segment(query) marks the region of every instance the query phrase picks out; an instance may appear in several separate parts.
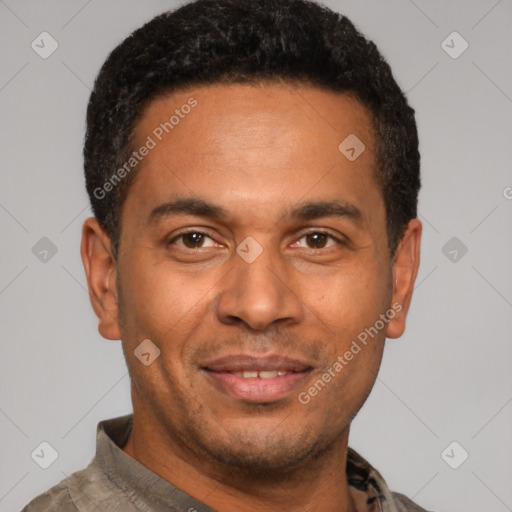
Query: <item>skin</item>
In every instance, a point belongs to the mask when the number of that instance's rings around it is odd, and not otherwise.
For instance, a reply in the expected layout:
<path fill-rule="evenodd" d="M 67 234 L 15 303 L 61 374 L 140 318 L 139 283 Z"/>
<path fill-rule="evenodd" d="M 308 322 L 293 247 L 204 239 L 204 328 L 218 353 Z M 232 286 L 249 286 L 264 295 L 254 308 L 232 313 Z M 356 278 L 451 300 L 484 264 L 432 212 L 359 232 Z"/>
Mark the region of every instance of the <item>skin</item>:
<path fill-rule="evenodd" d="M 84 222 L 81 251 L 93 307 L 99 319 L 99 331 L 106 339 L 121 339 L 131 378 L 135 427 L 124 451 L 179 488 L 216 510 L 272 511 L 355 510 L 346 482 L 345 467 L 350 424 L 374 385 L 386 338 L 398 338 L 403 332 L 419 263 L 421 222 L 411 219 L 393 259 L 389 256 L 384 202 L 375 174 L 375 141 L 368 111 L 353 97 L 304 85 L 270 84 L 200 86 L 166 95 L 152 101 L 136 127 L 134 147 L 138 148 L 161 122 L 193 96 L 199 104 L 142 160 L 123 207 L 119 259 L 113 257 L 110 240 L 93 217 Z M 201 365 L 216 358 L 241 353 L 262 356 L 279 354 L 304 361 L 312 368 L 296 390 L 270 403 L 254 403 L 230 396 L 213 384 Z M 396 302 L 403 308 L 306 406 L 299 402 L 298 393 L 306 391 L 345 353 L 361 331 L 370 326 Z M 224 208 L 228 214 L 222 220 L 193 214 L 166 215 L 148 221 L 153 208 L 178 198 L 196 197 Z M 288 214 L 303 203 L 339 200 L 359 210 L 359 217 L 328 215 L 311 219 L 293 218 Z M 161 351 L 160 357 L 147 367 L 133 355 L 137 346 L 148 337 Z M 365 143 L 366 150 L 352 163 L 337 148 L 350 133 Z M 263 248 L 260 257 L 248 264 L 235 250 L 250 235 Z M 184 229 L 207 236 L 180 237 Z"/>

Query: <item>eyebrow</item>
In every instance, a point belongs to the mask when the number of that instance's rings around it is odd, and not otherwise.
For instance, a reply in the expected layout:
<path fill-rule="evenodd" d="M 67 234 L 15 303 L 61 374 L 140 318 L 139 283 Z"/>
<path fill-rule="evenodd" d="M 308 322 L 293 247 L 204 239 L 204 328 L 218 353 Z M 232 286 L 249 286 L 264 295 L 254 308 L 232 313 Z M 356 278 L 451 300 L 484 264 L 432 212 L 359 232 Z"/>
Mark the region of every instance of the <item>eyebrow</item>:
<path fill-rule="evenodd" d="M 177 215 L 192 215 L 215 219 L 216 220 L 224 220 L 228 218 L 228 212 L 222 207 L 201 199 L 200 198 L 189 198 L 180 198 L 160 205 L 154 208 L 149 215 L 148 219 L 148 223 L 156 222 L 162 218 Z"/>
<path fill-rule="evenodd" d="M 301 204 L 294 208 L 290 209 L 286 216 L 287 218 L 303 220 L 313 220 L 324 217 L 335 217 L 346 218 L 358 222 L 362 220 L 362 215 L 360 210 L 353 204 L 339 200 L 310 202 Z"/>
<path fill-rule="evenodd" d="M 178 215 L 191 215 L 203 217 L 221 221 L 226 221 L 230 216 L 227 210 L 220 206 L 199 198 L 188 197 L 190 198 L 180 198 L 160 205 L 154 208 L 149 215 L 148 219 L 148 223 L 153 223 L 158 221 L 163 218 Z M 324 217 L 334 217 L 345 218 L 359 223 L 362 219 L 362 215 L 359 209 L 353 204 L 339 200 L 333 200 L 331 201 L 315 201 L 302 203 L 288 210 L 285 214 L 284 218 L 290 220 L 313 220 Z"/>

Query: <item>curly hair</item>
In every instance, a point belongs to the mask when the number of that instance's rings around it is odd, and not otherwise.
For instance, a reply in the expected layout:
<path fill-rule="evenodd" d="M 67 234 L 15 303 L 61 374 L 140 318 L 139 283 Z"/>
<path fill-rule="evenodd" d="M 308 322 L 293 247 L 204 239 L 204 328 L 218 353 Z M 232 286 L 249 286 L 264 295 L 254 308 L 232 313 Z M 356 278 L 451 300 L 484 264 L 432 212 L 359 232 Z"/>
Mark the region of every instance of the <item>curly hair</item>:
<path fill-rule="evenodd" d="M 394 79 L 390 68 L 373 42 L 366 39 L 346 17 L 316 3 L 306 0 L 196 0 L 170 12 L 159 15 L 134 32 L 112 51 L 100 71 L 91 94 L 87 111 L 87 126 L 84 147 L 84 164 L 86 184 L 93 211 L 100 224 L 112 240 L 114 255 L 117 254 L 121 230 L 121 209 L 136 172 L 131 172 L 104 197 L 97 192 L 132 154 L 132 136 L 138 120 L 151 100 L 160 95 L 190 86 L 221 83 L 255 83 L 265 81 L 306 83 L 333 91 L 351 93 L 369 110 L 373 121 L 377 140 L 377 178 L 385 201 L 388 244 L 392 257 L 408 222 L 417 215 L 417 202 L 420 185 L 418 138 L 414 112 Z"/>

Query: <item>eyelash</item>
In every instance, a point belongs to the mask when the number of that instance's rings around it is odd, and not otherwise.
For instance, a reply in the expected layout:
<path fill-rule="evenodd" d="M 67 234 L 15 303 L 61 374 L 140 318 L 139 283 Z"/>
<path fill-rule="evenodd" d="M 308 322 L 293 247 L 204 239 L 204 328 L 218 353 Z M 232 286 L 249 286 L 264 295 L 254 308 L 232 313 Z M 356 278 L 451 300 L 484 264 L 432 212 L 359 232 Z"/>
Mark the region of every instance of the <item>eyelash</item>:
<path fill-rule="evenodd" d="M 310 235 L 324 235 L 330 239 L 334 241 L 339 245 L 346 246 L 346 242 L 336 237 L 330 233 L 325 231 L 315 230 L 302 234 L 298 241 Z M 185 236 L 191 234 L 196 234 L 205 236 L 215 241 L 208 233 L 202 231 L 196 230 L 189 230 L 181 233 L 172 238 L 168 243 L 169 246 Z M 201 247 L 193 248 L 188 248 L 182 245 L 178 246 L 186 250 L 195 251 L 206 248 Z M 308 250 L 317 252 L 322 250 L 326 251 L 332 247 L 328 247 L 326 248 L 310 248 Z"/>

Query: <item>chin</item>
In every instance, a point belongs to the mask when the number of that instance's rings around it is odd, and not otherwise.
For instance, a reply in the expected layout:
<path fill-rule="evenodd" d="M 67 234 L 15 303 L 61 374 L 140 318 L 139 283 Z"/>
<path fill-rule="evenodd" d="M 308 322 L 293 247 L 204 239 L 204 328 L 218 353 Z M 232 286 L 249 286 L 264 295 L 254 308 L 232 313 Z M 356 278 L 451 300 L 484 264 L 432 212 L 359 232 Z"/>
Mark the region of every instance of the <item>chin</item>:
<path fill-rule="evenodd" d="M 240 431 L 236 433 L 230 433 L 221 440 L 210 437 L 207 439 L 195 438 L 201 450 L 213 463 L 225 466 L 227 470 L 234 470 L 250 475 L 267 476 L 275 478 L 274 472 L 278 472 L 282 475 L 288 470 L 292 470 L 309 460 L 313 460 L 330 449 L 334 441 L 322 436 L 315 436 L 311 429 L 298 432 L 287 432 L 282 430 L 277 433 L 276 429 L 267 433 L 260 432 Z"/>

